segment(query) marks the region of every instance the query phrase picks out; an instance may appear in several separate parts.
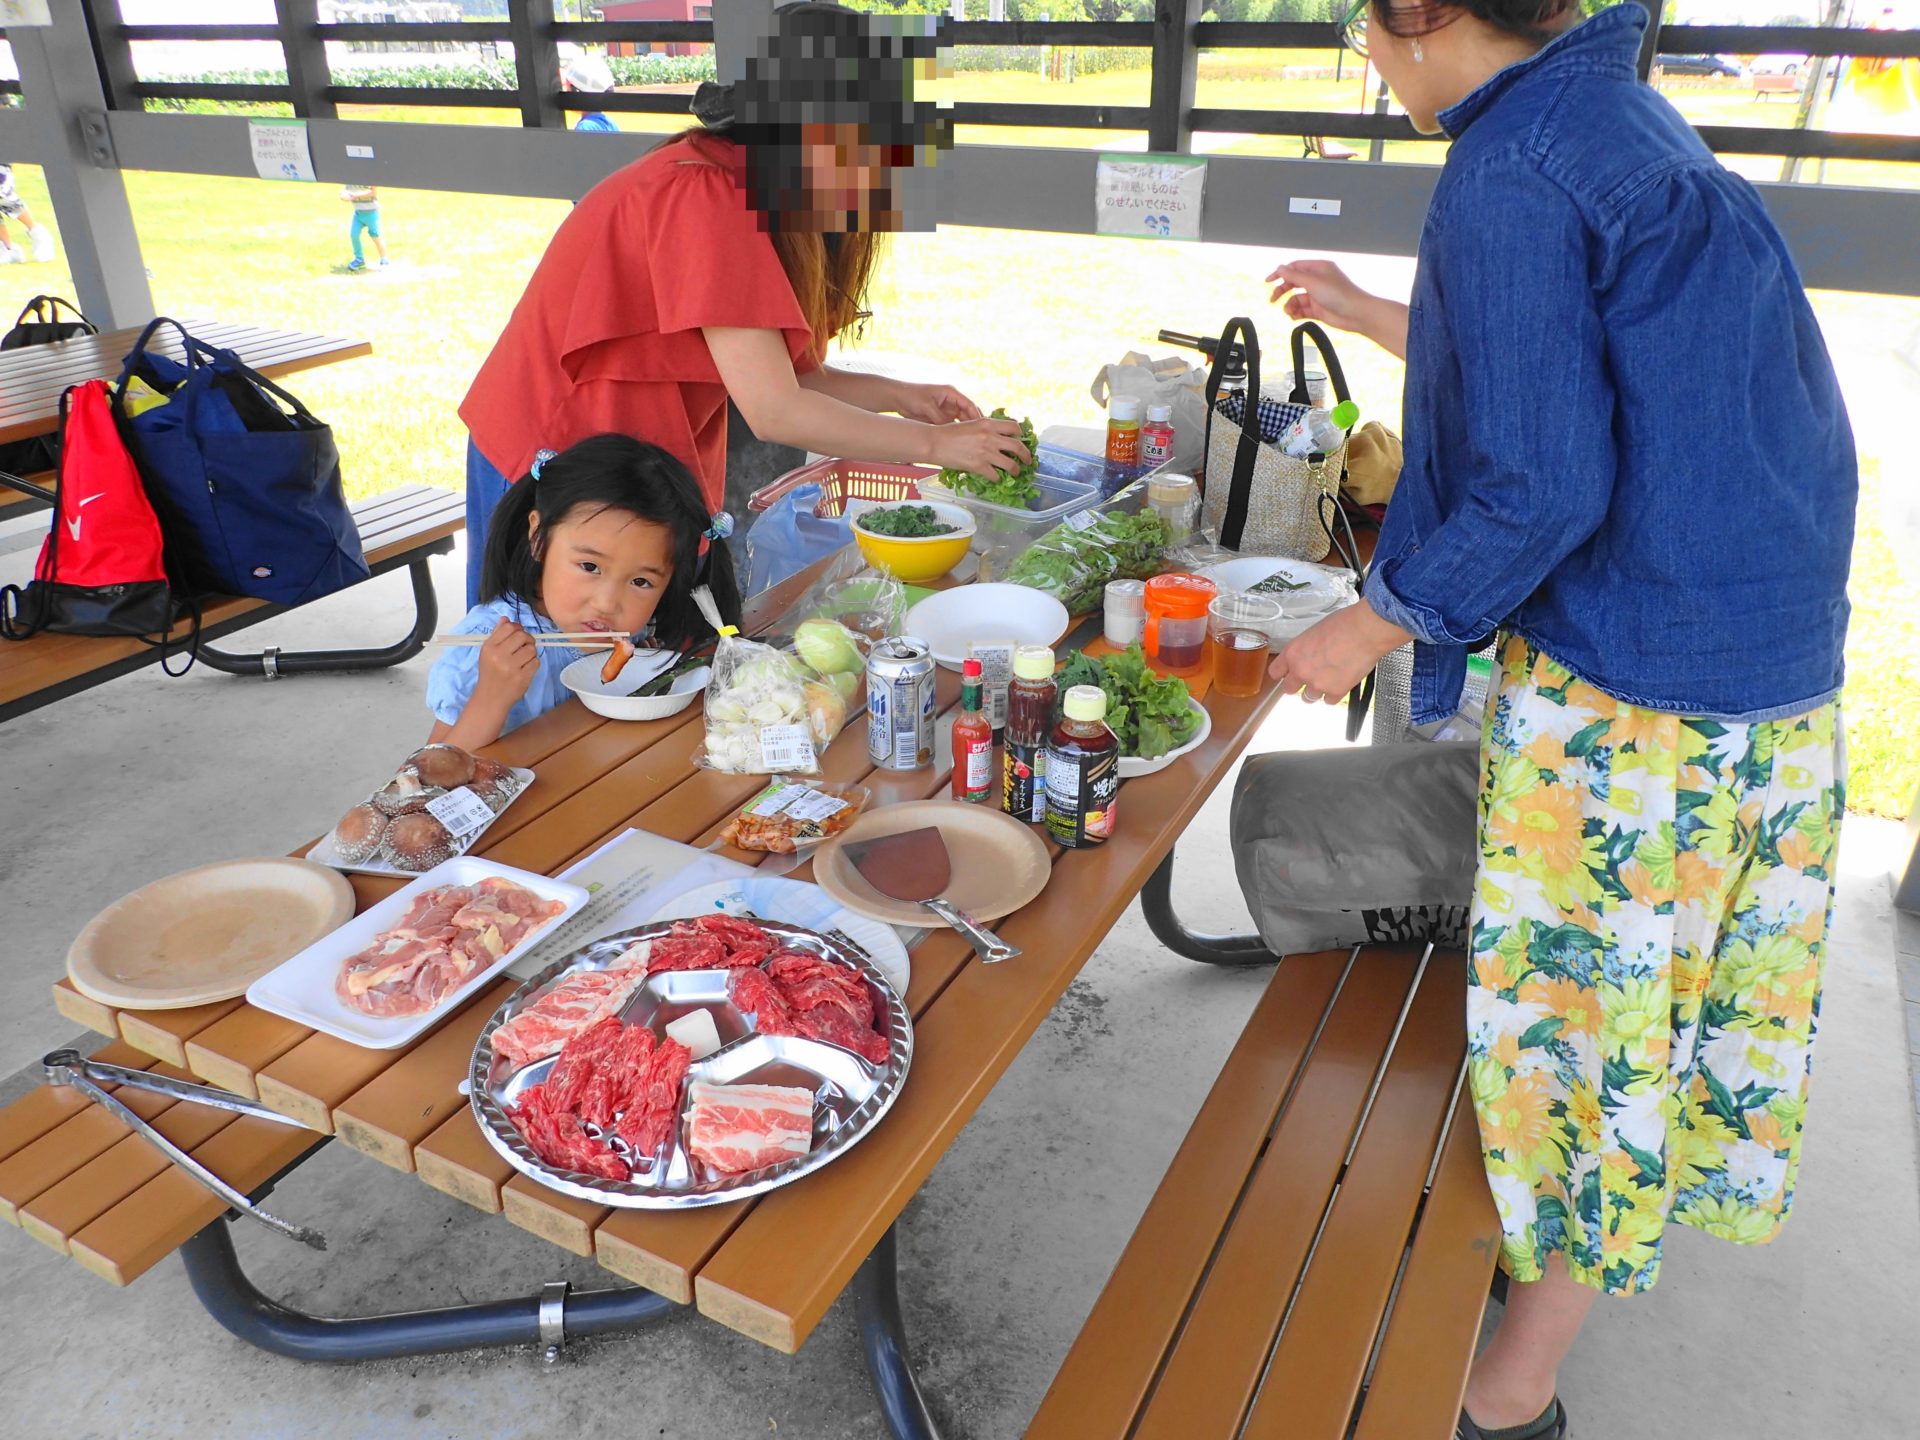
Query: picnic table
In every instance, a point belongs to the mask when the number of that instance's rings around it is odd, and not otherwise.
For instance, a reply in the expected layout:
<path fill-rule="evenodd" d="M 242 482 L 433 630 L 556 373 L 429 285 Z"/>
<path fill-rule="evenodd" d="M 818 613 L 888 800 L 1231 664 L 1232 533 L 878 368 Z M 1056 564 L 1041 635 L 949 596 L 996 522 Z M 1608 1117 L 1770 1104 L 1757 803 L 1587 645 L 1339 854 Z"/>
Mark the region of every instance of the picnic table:
<path fill-rule="evenodd" d="M 1210 738 L 1165 771 L 1125 783 L 1118 835 L 1098 849 L 1051 853 L 1053 876 L 1040 898 L 995 926 L 1024 956 L 989 967 L 956 932 L 933 929 L 914 948 L 906 1002 L 915 1023 L 914 1067 L 896 1105 L 860 1146 L 803 1181 L 751 1200 L 686 1211 L 611 1209 L 556 1193 L 513 1171 L 485 1141 L 459 1088 L 481 1027 L 517 982 L 504 976 L 411 1046 L 386 1052 L 359 1048 L 234 1000 L 170 1011 L 112 1010 L 60 981 L 53 996 L 62 1015 L 116 1039 L 103 1058 L 196 1078 L 265 1102 L 310 1131 L 141 1096 L 161 1109 L 155 1124 L 238 1189 L 252 1194 L 291 1171 L 328 1135 L 479 1209 L 505 1218 L 637 1286 L 566 1295 L 564 1285 L 524 1300 L 347 1320 L 305 1316 L 261 1295 L 241 1271 L 222 1219 L 226 1208 L 101 1109 L 57 1088 L 37 1091 L 0 1115 L 0 1214 L 94 1273 L 123 1286 L 178 1249 L 201 1301 L 233 1333 L 286 1356 L 335 1360 L 418 1353 L 625 1328 L 689 1308 L 781 1352 L 796 1353 L 841 1292 L 852 1287 L 870 1375 L 891 1435 L 928 1438 L 937 1433 L 914 1380 L 899 1311 L 893 1225 L 955 1138 L 1136 895 L 1155 883 L 1155 930 L 1175 925 L 1163 888 L 1175 841 L 1246 747 L 1278 697 L 1271 688 L 1252 700 L 1209 694 Z M 537 771 L 537 781 L 485 834 L 473 853 L 539 873 L 560 873 L 630 827 L 704 846 L 764 780 L 693 768 L 704 731 L 699 707 L 661 722 L 605 722 L 573 701 L 505 737 L 485 753 Z M 945 725 L 959 698 L 957 676 L 939 673 L 940 750 L 930 770 L 876 771 L 867 759 L 864 716 L 856 717 L 823 757 L 826 780 L 869 786 L 875 807 L 945 794 L 951 769 Z M 360 909 L 391 893 L 400 882 L 358 875 L 351 878 Z M 768 596 L 747 628 L 788 606 L 812 571 Z M 297 1192 L 277 1207 L 298 1219 Z M 748 865 L 766 857 L 722 848 Z"/>
<path fill-rule="evenodd" d="M 60 398 L 68 387 L 93 378 L 114 379 L 143 330 L 138 327 L 0 352 L 0 444 L 52 434 L 57 430 Z M 251 367 L 271 378 L 372 353 L 369 341 L 259 326 L 208 322 L 187 322 L 188 331 L 208 344 L 234 351 Z M 47 497 L 0 483 L 0 520 L 51 505 Z M 175 359 L 183 358 L 178 334 L 156 335 L 150 347 Z M 51 475 L 44 475 L 37 488 L 51 488 Z"/>

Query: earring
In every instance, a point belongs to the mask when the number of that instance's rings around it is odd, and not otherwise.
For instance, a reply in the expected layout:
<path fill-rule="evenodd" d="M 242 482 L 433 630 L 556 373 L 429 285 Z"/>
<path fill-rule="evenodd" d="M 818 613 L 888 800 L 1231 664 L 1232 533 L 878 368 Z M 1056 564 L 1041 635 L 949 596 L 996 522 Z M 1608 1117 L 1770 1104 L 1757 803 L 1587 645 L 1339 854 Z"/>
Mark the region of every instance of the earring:
<path fill-rule="evenodd" d="M 1411 53 L 1412 59 L 1415 63 L 1424 63 L 1424 51 L 1420 42 L 1417 38 L 1412 41 Z"/>

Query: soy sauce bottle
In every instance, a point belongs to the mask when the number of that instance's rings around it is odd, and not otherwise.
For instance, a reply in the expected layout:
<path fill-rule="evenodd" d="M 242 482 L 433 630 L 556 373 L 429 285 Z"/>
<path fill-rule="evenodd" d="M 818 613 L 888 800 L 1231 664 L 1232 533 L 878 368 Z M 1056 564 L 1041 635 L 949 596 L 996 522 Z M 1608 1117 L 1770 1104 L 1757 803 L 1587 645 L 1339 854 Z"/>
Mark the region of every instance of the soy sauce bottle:
<path fill-rule="evenodd" d="M 1047 824 L 1049 835 L 1064 848 L 1088 848 L 1105 842 L 1114 832 L 1119 782 L 1119 748 L 1117 739 L 1105 724 L 1106 694 L 1097 686 L 1074 686 L 1065 693 L 1062 719 L 1054 726 L 1048 740 L 1046 764 Z"/>

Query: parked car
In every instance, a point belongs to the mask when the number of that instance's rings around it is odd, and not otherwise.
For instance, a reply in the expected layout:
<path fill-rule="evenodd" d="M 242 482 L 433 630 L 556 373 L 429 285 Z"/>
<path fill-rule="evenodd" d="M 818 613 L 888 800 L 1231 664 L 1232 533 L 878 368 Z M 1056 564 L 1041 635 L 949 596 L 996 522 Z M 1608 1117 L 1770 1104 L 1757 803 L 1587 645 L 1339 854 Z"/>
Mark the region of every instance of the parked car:
<path fill-rule="evenodd" d="M 1772 54 L 1753 57 L 1747 64 L 1748 73 L 1756 75 L 1781 75 L 1796 76 L 1809 68 L 1810 57 L 1802 55 Z"/>
<path fill-rule="evenodd" d="M 1681 75 L 1741 77 L 1745 72 L 1738 61 L 1719 55 L 1658 55 L 1657 65 L 1668 74 Z"/>

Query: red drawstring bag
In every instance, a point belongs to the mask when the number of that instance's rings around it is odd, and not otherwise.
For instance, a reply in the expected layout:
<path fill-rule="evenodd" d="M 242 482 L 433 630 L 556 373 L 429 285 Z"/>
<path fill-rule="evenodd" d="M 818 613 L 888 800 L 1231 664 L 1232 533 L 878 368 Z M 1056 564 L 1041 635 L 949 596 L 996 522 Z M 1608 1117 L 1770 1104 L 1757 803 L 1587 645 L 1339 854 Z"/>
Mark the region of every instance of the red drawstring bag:
<path fill-rule="evenodd" d="M 0 637 L 22 641 L 41 631 L 100 635 L 167 636 L 176 613 L 167 578 L 162 530 L 131 456 L 116 427 L 105 380 L 93 379 L 71 388 L 62 396 L 59 458 L 52 523 L 28 585 L 0 589 Z"/>

